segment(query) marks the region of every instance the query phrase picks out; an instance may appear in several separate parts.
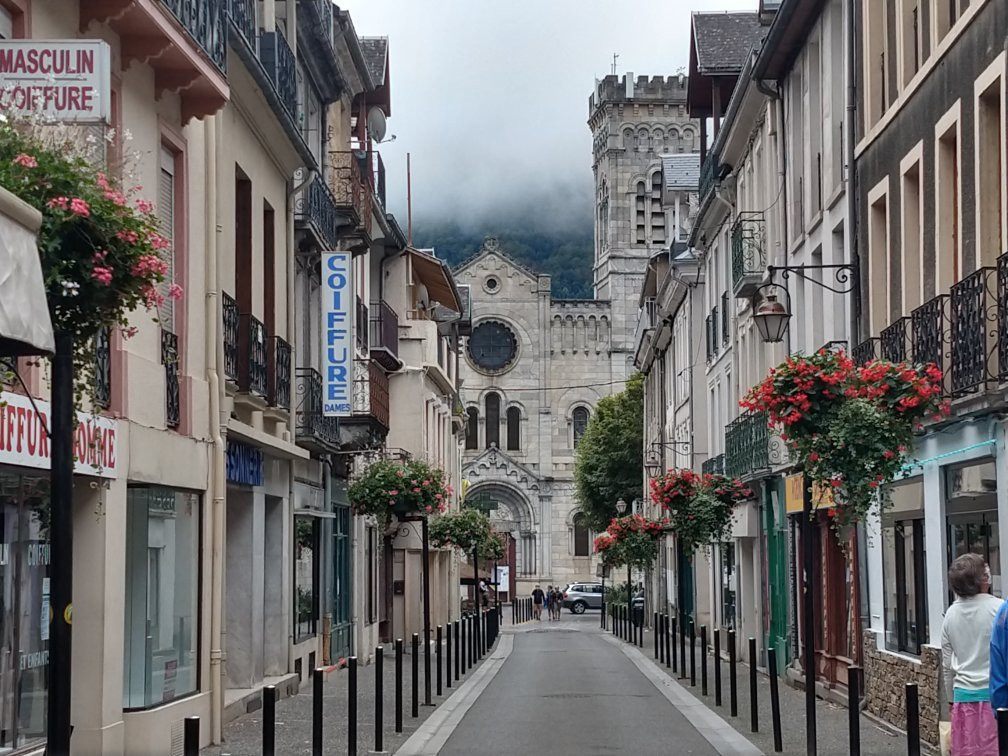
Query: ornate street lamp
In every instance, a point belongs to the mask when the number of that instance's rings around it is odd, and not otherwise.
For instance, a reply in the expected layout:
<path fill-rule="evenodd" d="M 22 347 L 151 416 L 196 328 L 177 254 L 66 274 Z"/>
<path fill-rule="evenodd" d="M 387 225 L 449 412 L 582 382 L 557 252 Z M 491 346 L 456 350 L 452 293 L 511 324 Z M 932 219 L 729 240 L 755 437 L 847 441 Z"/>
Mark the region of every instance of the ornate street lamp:
<path fill-rule="evenodd" d="M 788 327 L 792 315 L 789 305 L 790 298 L 786 288 L 784 288 L 785 302 L 779 301 L 776 294 L 767 294 L 756 308 L 753 315 L 753 319 L 763 341 L 769 343 L 776 343 L 782 340 Z"/>

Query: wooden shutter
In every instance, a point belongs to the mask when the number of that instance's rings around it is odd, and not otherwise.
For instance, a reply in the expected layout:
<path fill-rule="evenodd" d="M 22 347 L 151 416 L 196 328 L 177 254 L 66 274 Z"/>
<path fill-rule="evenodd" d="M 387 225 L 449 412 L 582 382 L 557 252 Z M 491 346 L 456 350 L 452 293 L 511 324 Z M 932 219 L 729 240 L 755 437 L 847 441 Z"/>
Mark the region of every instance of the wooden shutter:
<path fill-rule="evenodd" d="M 168 295 L 170 287 L 175 281 L 175 212 L 176 208 L 175 155 L 162 146 L 161 153 L 158 189 L 157 214 L 161 234 L 168 242 L 168 247 L 159 253 L 168 266 L 168 272 L 164 281 L 160 286 L 160 292 L 164 298 L 163 304 L 159 307 L 158 316 L 162 329 L 175 333 L 174 312 L 174 302 Z"/>

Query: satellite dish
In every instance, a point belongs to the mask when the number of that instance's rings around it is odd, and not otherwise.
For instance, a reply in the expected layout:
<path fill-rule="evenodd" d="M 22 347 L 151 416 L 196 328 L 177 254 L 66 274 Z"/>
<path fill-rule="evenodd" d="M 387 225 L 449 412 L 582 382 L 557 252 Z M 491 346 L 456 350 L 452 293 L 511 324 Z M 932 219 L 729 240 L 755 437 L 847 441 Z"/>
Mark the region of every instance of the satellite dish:
<path fill-rule="evenodd" d="M 428 308 L 430 303 L 428 290 L 424 284 L 421 283 L 416 286 L 416 305 L 418 309 L 425 310 Z"/>
<path fill-rule="evenodd" d="M 367 127 L 370 135 L 376 142 L 380 142 L 385 138 L 387 126 L 386 117 L 380 108 L 376 106 L 370 109 L 367 115 Z"/>

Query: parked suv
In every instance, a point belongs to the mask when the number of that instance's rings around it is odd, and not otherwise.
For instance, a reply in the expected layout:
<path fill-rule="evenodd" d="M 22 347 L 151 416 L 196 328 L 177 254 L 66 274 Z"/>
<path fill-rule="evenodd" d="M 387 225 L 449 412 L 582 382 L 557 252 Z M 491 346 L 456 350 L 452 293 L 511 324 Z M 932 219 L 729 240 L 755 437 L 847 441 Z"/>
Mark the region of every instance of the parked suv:
<path fill-rule="evenodd" d="M 569 609 L 573 614 L 583 614 L 587 608 L 602 609 L 603 589 L 601 583 L 589 583 L 581 582 L 569 584 L 564 591 L 562 606 Z"/>

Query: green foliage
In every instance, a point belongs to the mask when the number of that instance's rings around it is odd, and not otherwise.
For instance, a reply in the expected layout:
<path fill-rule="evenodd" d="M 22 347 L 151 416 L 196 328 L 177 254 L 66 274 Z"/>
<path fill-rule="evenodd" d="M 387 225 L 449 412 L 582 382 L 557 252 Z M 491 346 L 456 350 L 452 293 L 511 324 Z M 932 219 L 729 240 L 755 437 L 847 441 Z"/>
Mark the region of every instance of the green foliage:
<path fill-rule="evenodd" d="M 642 495 L 643 485 L 642 447 L 643 443 L 643 376 L 636 372 L 628 380 L 624 391 L 600 400 L 576 449 L 574 478 L 580 510 L 593 530 L 600 531 L 605 529 L 617 514 L 615 503 L 621 498 L 628 502 Z"/>
<path fill-rule="evenodd" d="M 384 523 L 388 523 L 392 515 L 429 514 L 445 511 L 453 488 L 446 483 L 443 471 L 420 460 L 401 461 L 381 460 L 371 465 L 355 478 L 348 491 L 349 498 L 356 514 L 375 516 Z"/>
<path fill-rule="evenodd" d="M 483 542 L 479 548 L 479 554 L 481 558 L 492 561 L 499 561 L 504 558 L 506 551 L 506 539 L 504 535 L 496 532 L 491 532 L 488 538 Z"/>
<path fill-rule="evenodd" d="M 429 530 L 430 543 L 437 548 L 456 547 L 469 556 L 476 549 L 484 546 L 491 537 L 490 523 L 487 515 L 474 508 L 463 508 L 458 511 L 442 515 L 431 522 Z"/>

